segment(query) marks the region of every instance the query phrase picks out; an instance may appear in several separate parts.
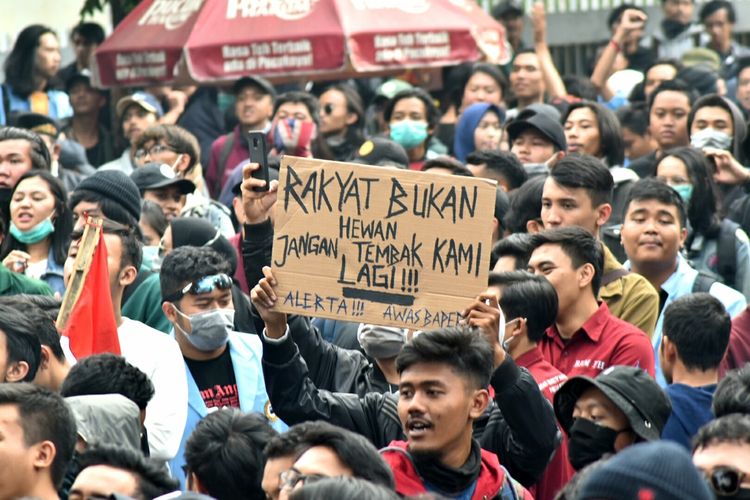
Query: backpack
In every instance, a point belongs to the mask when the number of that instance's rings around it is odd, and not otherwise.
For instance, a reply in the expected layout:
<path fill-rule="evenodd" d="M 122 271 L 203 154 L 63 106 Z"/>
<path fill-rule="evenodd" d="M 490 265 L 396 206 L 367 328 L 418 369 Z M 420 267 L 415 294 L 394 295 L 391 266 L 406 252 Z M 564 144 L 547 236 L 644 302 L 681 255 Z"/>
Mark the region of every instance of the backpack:
<path fill-rule="evenodd" d="M 699 272 L 694 281 L 691 291 L 691 293 L 709 293 L 712 285 L 718 281 L 716 278 L 710 275 L 703 272 Z"/>
<path fill-rule="evenodd" d="M 737 261 L 736 232 L 740 227 L 738 223 L 725 218 L 721 221 L 720 229 L 717 241 L 717 269 L 719 274 L 727 285 L 733 287 L 735 283 L 737 267 L 736 259 Z"/>

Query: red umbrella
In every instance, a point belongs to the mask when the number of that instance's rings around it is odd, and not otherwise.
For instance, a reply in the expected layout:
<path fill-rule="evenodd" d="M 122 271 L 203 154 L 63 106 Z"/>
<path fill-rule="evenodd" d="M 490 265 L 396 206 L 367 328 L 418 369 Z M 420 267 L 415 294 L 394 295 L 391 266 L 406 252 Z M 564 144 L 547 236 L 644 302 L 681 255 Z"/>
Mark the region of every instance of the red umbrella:
<path fill-rule="evenodd" d="M 214 82 L 235 79 L 248 73 L 276 79 L 295 77 L 313 79 L 391 72 L 412 68 L 444 66 L 481 58 L 496 63 L 506 63 L 510 55 L 502 26 L 484 12 L 474 0 L 143 0 L 96 51 L 97 74 L 102 85 L 142 85 L 179 80 Z"/>

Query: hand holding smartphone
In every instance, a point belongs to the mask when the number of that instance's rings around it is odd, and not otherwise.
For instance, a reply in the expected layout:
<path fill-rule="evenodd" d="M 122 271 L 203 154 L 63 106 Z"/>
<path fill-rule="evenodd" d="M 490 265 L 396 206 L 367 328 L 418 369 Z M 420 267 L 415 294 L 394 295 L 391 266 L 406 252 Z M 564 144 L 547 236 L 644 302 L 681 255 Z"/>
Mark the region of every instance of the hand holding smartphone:
<path fill-rule="evenodd" d="M 253 178 L 265 181 L 264 186 L 258 186 L 253 188 L 254 191 L 268 191 L 270 182 L 268 166 L 268 148 L 266 142 L 266 135 L 262 132 L 249 132 L 247 138 L 249 150 L 249 157 L 251 162 L 259 164 L 259 168 L 252 170 L 250 174 Z"/>

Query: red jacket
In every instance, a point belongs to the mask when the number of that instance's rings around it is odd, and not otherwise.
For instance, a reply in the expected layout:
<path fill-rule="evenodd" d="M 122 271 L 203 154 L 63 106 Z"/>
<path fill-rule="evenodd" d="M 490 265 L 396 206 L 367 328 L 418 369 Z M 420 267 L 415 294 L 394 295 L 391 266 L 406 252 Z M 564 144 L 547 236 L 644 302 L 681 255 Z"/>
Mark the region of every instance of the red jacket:
<path fill-rule="evenodd" d="M 534 500 L 529 492 L 510 478 L 500 464 L 496 455 L 483 449 L 481 449 L 481 469 L 473 495 L 471 500 L 497 499 L 506 481 L 510 481 L 510 486 L 515 492 L 515 496 L 501 496 L 503 500 L 516 498 L 524 500 Z M 405 441 L 392 441 L 389 446 L 379 451 L 391 468 L 394 475 L 397 493 L 402 496 L 408 496 L 417 495 L 428 492 L 412 461 Z"/>

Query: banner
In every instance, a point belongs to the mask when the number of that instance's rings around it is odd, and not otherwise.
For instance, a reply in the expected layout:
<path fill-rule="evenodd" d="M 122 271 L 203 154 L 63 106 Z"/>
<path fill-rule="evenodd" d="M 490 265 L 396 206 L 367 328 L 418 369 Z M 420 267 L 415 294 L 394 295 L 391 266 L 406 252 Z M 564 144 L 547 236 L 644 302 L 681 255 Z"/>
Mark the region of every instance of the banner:
<path fill-rule="evenodd" d="M 495 182 L 487 180 L 284 156 L 282 160 L 276 209 L 272 266 L 277 282 L 278 310 L 302 315 L 427 330 L 457 325 L 461 318 L 460 313 L 476 295 L 486 289 L 491 247 L 491 236 L 495 202 Z"/>

